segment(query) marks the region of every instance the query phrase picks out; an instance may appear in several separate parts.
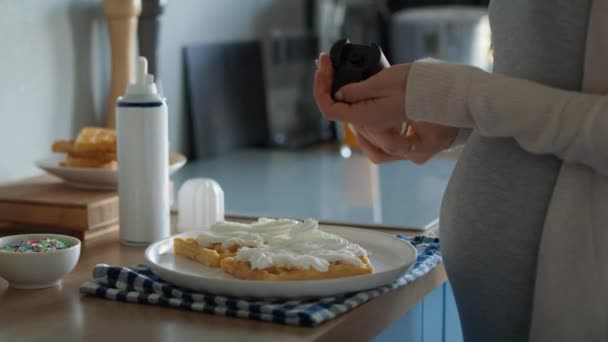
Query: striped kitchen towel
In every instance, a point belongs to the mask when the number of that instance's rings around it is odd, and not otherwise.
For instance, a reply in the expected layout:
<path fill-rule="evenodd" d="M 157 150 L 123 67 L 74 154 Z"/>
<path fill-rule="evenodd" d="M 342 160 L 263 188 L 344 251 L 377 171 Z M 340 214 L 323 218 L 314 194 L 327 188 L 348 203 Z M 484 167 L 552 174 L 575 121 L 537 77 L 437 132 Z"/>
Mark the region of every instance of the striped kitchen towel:
<path fill-rule="evenodd" d="M 110 266 L 101 264 L 96 266 L 93 271 L 93 281 L 82 284 L 80 288 L 81 293 L 108 299 L 133 303 L 159 305 L 233 317 L 269 321 L 284 324 L 303 326 L 315 326 L 330 320 L 364 303 L 389 291 L 406 285 L 429 272 L 443 261 L 439 249 L 439 239 L 423 236 L 410 238 L 398 236 L 411 242 L 419 250 L 415 267 L 395 282 L 378 288 L 329 297 L 292 300 L 255 300 L 229 297 L 205 293 L 193 292 L 170 284 L 157 277 L 144 264 L 131 267 Z"/>

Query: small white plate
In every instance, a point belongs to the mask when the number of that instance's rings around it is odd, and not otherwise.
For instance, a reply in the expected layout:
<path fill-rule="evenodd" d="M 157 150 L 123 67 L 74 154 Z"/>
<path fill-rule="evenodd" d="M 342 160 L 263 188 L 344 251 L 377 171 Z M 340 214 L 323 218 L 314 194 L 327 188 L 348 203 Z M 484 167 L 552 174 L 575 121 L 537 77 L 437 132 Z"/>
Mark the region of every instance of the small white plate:
<path fill-rule="evenodd" d="M 324 280 L 292 281 L 277 282 L 241 280 L 224 273 L 221 269 L 208 267 L 182 257 L 175 256 L 173 252 L 173 237 L 154 243 L 146 249 L 145 256 L 147 263 L 153 272 L 162 279 L 182 287 L 198 291 L 204 291 L 216 294 L 241 297 L 268 298 L 289 298 L 330 296 L 348 292 L 357 291 L 373 288 L 388 284 L 396 280 L 413 267 L 417 256 L 417 251 L 411 244 L 391 235 L 380 232 L 362 229 L 332 226 L 320 226 L 322 230 L 338 235 L 360 245 L 371 253 L 369 258 L 374 268 L 373 274 Z M 196 236 L 195 232 L 187 232 L 175 236 L 184 237 Z"/>
<path fill-rule="evenodd" d="M 117 189 L 118 179 L 118 174 L 117 170 L 86 168 L 65 167 L 60 165 L 60 162 L 66 158 L 60 155 L 42 160 L 36 162 L 36 166 L 50 174 L 54 175 L 62 179 L 68 184 L 79 188 L 105 190 L 113 190 Z M 177 153 L 171 153 L 169 157 L 169 175 L 174 173 L 186 164 L 187 160 L 184 155 Z"/>

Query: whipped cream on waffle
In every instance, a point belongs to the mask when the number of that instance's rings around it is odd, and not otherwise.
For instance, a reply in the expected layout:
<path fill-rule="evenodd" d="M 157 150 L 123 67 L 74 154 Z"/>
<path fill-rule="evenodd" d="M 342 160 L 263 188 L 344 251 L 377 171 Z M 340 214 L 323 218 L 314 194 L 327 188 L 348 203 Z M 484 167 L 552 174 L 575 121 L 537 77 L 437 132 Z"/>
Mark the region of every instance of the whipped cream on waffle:
<path fill-rule="evenodd" d="M 321 231 L 316 220 L 308 219 L 303 222 L 297 222 L 291 225 L 288 232 L 270 237 L 265 244 L 259 245 L 252 248 L 244 247 L 237 252 L 236 259 L 250 262 L 253 269 L 261 269 L 273 267 L 295 268 L 305 270 L 311 268 L 321 272 L 327 272 L 330 263 L 341 262 L 358 265 L 364 265 L 359 257 L 368 255 L 367 251 L 360 246 L 336 235 Z"/>
<path fill-rule="evenodd" d="M 201 233 L 197 238 L 199 245 L 205 246 L 215 244 L 221 244 L 222 247 L 229 248 L 236 245 L 243 247 L 256 247 L 261 246 L 268 240 L 277 235 L 288 233 L 291 229 L 298 221 L 287 219 L 277 219 L 261 218 L 257 221 L 249 224 L 242 223 L 221 221 L 213 225 L 208 232 Z"/>
<path fill-rule="evenodd" d="M 261 269 L 273 267 L 295 268 L 304 270 L 312 268 L 321 272 L 326 272 L 330 264 L 340 262 L 357 265 L 364 265 L 359 257 L 368 255 L 367 251 L 360 246 L 336 235 L 325 232 L 318 228 L 318 221 L 309 218 L 303 222 L 289 219 L 275 219 L 261 218 L 257 221 L 250 224 L 221 221 L 212 226 L 209 231 L 199 234 L 196 241 L 202 246 L 218 244 L 225 248 L 229 248 L 235 245 L 241 247 L 236 254 L 236 260 L 250 261 L 252 269 Z"/>

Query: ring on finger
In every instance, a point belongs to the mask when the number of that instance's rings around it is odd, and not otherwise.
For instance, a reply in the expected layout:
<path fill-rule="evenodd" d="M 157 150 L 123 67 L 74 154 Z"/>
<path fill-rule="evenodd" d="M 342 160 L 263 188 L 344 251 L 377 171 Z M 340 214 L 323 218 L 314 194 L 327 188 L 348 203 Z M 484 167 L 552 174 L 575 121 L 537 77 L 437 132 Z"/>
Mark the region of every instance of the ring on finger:
<path fill-rule="evenodd" d="M 400 132 L 400 136 L 404 136 L 407 132 L 409 128 L 409 124 L 407 120 L 404 120 L 401 125 Z"/>

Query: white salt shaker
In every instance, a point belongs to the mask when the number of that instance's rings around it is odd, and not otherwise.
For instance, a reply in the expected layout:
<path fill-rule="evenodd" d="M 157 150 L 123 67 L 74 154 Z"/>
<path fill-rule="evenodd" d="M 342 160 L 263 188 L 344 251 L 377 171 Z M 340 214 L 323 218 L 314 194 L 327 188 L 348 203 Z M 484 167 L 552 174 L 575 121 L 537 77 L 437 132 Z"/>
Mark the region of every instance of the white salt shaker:
<path fill-rule="evenodd" d="M 178 192 L 178 219 L 177 228 L 179 232 L 194 230 L 202 230 L 207 229 L 217 222 L 224 220 L 224 193 L 221 187 L 215 180 L 207 178 L 195 178 L 187 181 L 182 185 Z"/>

